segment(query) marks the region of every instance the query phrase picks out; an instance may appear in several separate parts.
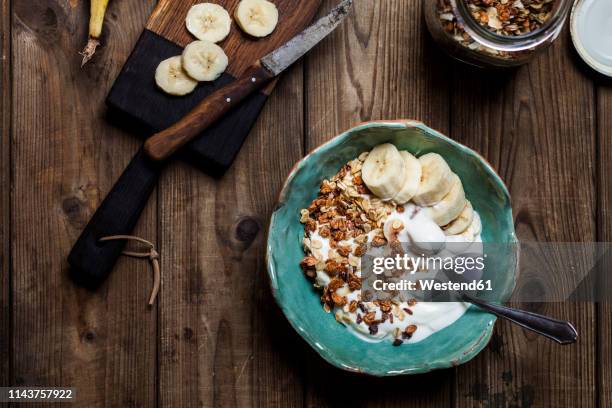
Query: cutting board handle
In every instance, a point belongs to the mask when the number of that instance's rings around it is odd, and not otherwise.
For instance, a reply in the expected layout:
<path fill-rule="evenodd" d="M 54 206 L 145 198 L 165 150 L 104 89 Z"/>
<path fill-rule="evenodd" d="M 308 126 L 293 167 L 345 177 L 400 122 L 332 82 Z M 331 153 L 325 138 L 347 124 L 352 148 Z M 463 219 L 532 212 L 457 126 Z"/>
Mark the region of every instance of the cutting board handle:
<path fill-rule="evenodd" d="M 151 161 L 141 148 L 108 194 L 91 219 L 73 247 L 68 257 L 71 277 L 77 284 L 92 289 L 97 288 L 110 274 L 125 245 L 125 241 L 100 242 L 101 237 L 116 235 L 129 235 L 134 228 L 158 180 L 161 170 L 160 165 Z"/>

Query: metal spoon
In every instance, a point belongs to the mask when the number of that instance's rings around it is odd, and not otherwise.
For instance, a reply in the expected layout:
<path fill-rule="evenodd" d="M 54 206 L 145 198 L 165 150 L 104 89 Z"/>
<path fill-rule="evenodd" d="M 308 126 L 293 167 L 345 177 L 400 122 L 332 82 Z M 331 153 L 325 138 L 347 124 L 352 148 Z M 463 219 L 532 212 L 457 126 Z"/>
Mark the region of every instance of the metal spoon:
<path fill-rule="evenodd" d="M 460 296 L 462 300 L 473 304 L 499 317 L 510 321 L 521 326 L 526 329 L 533 331 L 555 341 L 561 345 L 576 343 L 578 334 L 573 325 L 569 322 L 555 319 L 527 311 L 512 308 L 491 303 L 478 299 L 463 292 Z"/>

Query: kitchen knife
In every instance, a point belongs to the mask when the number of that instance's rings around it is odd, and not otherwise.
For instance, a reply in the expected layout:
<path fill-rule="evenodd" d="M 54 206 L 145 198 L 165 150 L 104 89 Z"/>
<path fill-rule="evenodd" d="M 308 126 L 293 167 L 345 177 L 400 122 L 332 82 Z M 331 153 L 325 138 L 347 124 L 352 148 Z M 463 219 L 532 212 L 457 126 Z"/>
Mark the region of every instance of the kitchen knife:
<path fill-rule="evenodd" d="M 128 235 L 133 230 L 156 184 L 163 167 L 163 163 L 151 160 L 141 148 L 97 210 L 80 236 L 68 256 L 71 277 L 79 285 L 94 289 L 104 282 L 112 270 L 125 245 L 123 241 L 100 242 L 101 238 L 111 235 Z M 164 159 L 174 152 L 209 126 L 242 100 L 267 83 L 284 70 L 295 62 L 335 29 L 348 14 L 353 0 L 344 0 L 326 16 L 254 65 L 243 77 L 206 98 L 184 118 L 166 131 L 158 133 L 160 144 L 150 145 L 153 152 L 157 151 L 156 146 L 162 146 Z M 169 143 L 165 142 L 165 136 L 178 135 Z M 221 104 L 213 103 L 221 99 Z"/>
<path fill-rule="evenodd" d="M 154 135 L 145 142 L 145 153 L 155 161 L 161 161 L 165 160 L 183 146 L 194 138 L 228 111 L 254 92 L 264 86 L 303 56 L 338 26 L 343 19 L 347 16 L 352 4 L 352 0 L 344 0 L 330 13 L 277 49 L 260 59 L 240 78 L 228 85 L 218 90 L 206 98 L 182 119 L 174 125 Z"/>

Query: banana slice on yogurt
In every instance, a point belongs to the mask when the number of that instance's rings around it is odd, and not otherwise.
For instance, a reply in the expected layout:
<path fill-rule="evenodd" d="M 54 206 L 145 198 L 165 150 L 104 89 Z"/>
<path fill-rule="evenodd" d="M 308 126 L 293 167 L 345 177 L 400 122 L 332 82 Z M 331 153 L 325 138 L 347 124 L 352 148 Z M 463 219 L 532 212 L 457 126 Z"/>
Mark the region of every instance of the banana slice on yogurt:
<path fill-rule="evenodd" d="M 482 227 L 480 218 L 477 212 L 475 210 L 473 220 L 469 227 L 462 234 L 447 236 L 446 239 L 446 249 L 451 252 L 457 255 L 472 254 L 484 254 L 484 245 L 479 237 Z"/>
<path fill-rule="evenodd" d="M 241 0 L 237 7 L 234 15 L 238 24 L 245 33 L 255 37 L 265 37 L 272 33 L 276 27 L 279 17 L 278 10 L 274 4 L 266 0 Z"/>
<path fill-rule="evenodd" d="M 422 169 L 422 174 L 420 184 L 417 192 L 413 199 L 416 204 L 423 206 L 430 206 L 435 204 L 442 200 L 449 192 L 453 184 L 453 174 L 447 163 L 442 156 L 436 153 L 427 153 L 419 158 Z"/>
<path fill-rule="evenodd" d="M 446 225 L 457 218 L 462 212 L 466 205 L 465 193 L 460 179 L 454 172 L 451 177 L 451 187 L 448 193 L 437 203 L 430 207 L 424 209 L 434 222 L 440 226 Z"/>
<path fill-rule="evenodd" d="M 369 153 L 362 167 L 362 179 L 370 191 L 379 198 L 383 200 L 389 200 L 395 197 L 400 191 L 404 184 L 405 168 L 404 159 L 398 150 L 393 144 L 385 143 L 377 146 Z"/>
<path fill-rule="evenodd" d="M 189 76 L 199 81 L 212 81 L 218 78 L 226 69 L 228 65 L 228 58 L 222 48 L 215 44 L 209 41 L 194 41 L 185 47 L 182 56 L 182 65 Z"/>
<path fill-rule="evenodd" d="M 482 224 L 481 219 L 478 213 L 474 212 L 473 220 L 468 228 L 463 232 L 459 235 L 464 238 L 470 241 L 474 241 L 478 237 L 482 231 Z"/>
<path fill-rule="evenodd" d="M 399 192 L 394 196 L 393 201 L 399 204 L 403 204 L 409 202 L 414 196 L 419 188 L 422 172 L 420 161 L 407 151 L 401 151 L 400 154 L 404 162 L 404 178 L 403 185 Z"/>
<path fill-rule="evenodd" d="M 201 40 L 209 41 L 215 43 L 219 42 L 225 39 L 230 32 L 231 24 L 231 19 L 229 14 L 221 5 L 210 3 L 200 3 L 191 7 L 186 16 L 186 27 L 195 37 Z"/>
<path fill-rule="evenodd" d="M 474 215 L 474 211 L 471 204 L 468 200 L 464 208 L 457 218 L 456 218 L 448 224 L 443 227 L 443 229 L 446 235 L 456 235 L 461 233 L 465 231 L 471 225 Z"/>

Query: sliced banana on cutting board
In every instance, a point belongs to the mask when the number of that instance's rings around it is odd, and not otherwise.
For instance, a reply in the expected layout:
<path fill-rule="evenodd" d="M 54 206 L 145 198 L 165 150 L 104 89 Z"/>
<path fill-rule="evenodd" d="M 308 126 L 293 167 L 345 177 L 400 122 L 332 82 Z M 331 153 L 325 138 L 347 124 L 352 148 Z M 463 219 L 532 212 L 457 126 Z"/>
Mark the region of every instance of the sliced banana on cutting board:
<path fill-rule="evenodd" d="M 182 65 L 189 76 L 199 81 L 212 81 L 218 78 L 224 72 L 228 65 L 228 58 L 222 48 L 212 42 L 206 41 L 194 41 L 185 47 L 182 56 Z"/>
<path fill-rule="evenodd" d="M 278 10 L 274 4 L 266 0 L 241 0 L 237 7 L 234 15 L 238 24 L 245 33 L 255 37 L 265 37 L 273 32 L 278 22 L 279 16 Z"/>
<path fill-rule="evenodd" d="M 422 171 L 420 161 L 411 154 L 406 151 L 401 151 L 400 154 L 404 162 L 404 166 L 403 185 L 398 193 L 394 196 L 393 200 L 399 204 L 405 204 L 413 198 L 417 191 L 420 183 Z"/>
<path fill-rule="evenodd" d="M 422 169 L 421 181 L 417 192 L 413 199 L 416 204 L 423 206 L 431 206 L 442 200 L 442 198 L 448 194 L 452 186 L 453 179 L 451 170 L 447 163 L 442 156 L 436 153 L 427 153 L 419 158 Z"/>
<path fill-rule="evenodd" d="M 456 218 L 447 225 L 443 227 L 444 233 L 447 235 L 455 235 L 459 234 L 463 232 L 469 227 L 472 222 L 474 215 L 473 207 L 468 200 L 464 208 L 457 218 Z"/>
<path fill-rule="evenodd" d="M 434 222 L 440 226 L 447 225 L 458 217 L 466 206 L 466 200 L 464 190 L 460 179 L 454 172 L 450 178 L 451 182 L 451 186 L 450 190 L 440 201 L 432 206 L 425 209 Z"/>
<path fill-rule="evenodd" d="M 171 95 L 182 96 L 191 93 L 199 83 L 188 75 L 183 68 L 181 60 L 181 56 L 175 56 L 162 61 L 158 66 L 155 73 L 155 80 L 157 85 L 165 92 Z"/>
<path fill-rule="evenodd" d="M 219 42 L 225 39 L 230 32 L 231 24 L 231 19 L 229 14 L 221 5 L 210 3 L 200 3 L 191 7 L 186 16 L 186 27 L 195 37 L 201 40 L 209 41 L 215 43 Z"/>
<path fill-rule="evenodd" d="M 393 144 L 387 143 L 376 146 L 369 154 L 362 167 L 362 179 L 370 191 L 379 198 L 383 200 L 389 200 L 396 196 L 403 186 L 404 182 L 404 159 L 398 150 Z"/>

